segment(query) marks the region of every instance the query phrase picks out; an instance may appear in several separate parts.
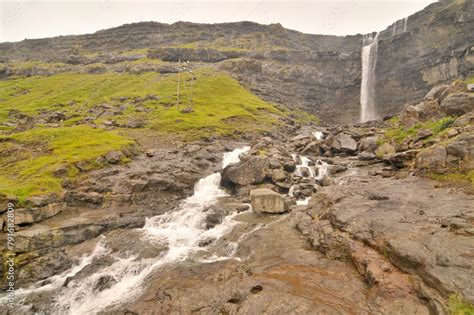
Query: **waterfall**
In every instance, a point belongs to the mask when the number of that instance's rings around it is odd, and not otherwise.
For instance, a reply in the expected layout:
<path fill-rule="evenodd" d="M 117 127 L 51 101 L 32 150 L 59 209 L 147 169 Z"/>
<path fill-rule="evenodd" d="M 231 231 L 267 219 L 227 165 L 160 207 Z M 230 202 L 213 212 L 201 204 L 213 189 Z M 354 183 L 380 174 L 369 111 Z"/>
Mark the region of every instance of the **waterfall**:
<path fill-rule="evenodd" d="M 403 26 L 403 30 L 400 32 L 398 33 L 403 33 L 407 32 L 407 27 L 408 17 L 407 17 L 402 20 Z M 393 24 L 392 33 L 392 37 L 396 35 L 397 35 L 397 25 L 399 21 L 397 21 Z"/>
<path fill-rule="evenodd" d="M 191 259 L 208 262 L 231 258 L 227 256 L 221 257 L 209 253 L 210 258 L 197 258 L 191 255 L 196 253 L 206 251 L 207 246 L 202 246 L 201 242 L 207 240 L 217 240 L 229 231 L 237 223 L 232 219 L 237 213 L 229 215 L 223 219 L 222 223 L 210 229 L 206 229 L 205 222 L 207 208 L 227 193 L 220 188 L 221 174 L 217 172 L 199 180 L 195 185 L 194 194 L 186 199 L 173 211 L 147 219 L 144 227 L 136 230 L 141 241 L 164 248 L 161 254 L 153 258 L 144 258 L 137 254 L 133 254 L 132 248 L 119 252 L 110 252 L 106 245 L 107 237 L 103 236 L 93 252 L 82 259 L 78 265 L 58 276 L 54 276 L 28 289 L 18 290 L 17 301 L 23 301 L 29 294 L 52 290 L 55 294 L 49 313 L 54 314 L 96 314 L 110 307 L 115 307 L 126 301 L 130 301 L 139 296 L 146 284 L 146 280 L 159 268 L 175 262 Z M 98 268 L 95 272 L 69 282 L 67 286 L 63 285 L 67 278 L 74 276 L 84 268 L 95 263 L 96 259 L 106 255 L 111 258 L 112 263 Z M 250 147 L 245 147 L 224 154 L 222 167 L 239 161 L 239 154 L 249 151 Z M 99 281 L 104 278 L 114 279 L 111 286 L 101 291 L 94 290 Z M 138 246 L 132 242 L 129 246 Z"/>
<path fill-rule="evenodd" d="M 374 37 L 371 35 L 364 35 L 362 53 L 362 73 L 361 92 L 360 101 L 361 105 L 360 122 L 365 122 L 378 119 L 375 103 L 375 70 L 377 59 L 378 39 L 379 33 Z"/>
<path fill-rule="evenodd" d="M 309 178 L 313 178 L 317 181 L 321 181 L 324 177 L 329 176 L 329 164 L 321 160 L 317 160 L 314 167 L 308 166 L 311 160 L 307 157 L 296 154 L 292 154 L 293 160 L 298 163 L 298 161 L 301 163 L 297 164 L 295 174 L 303 177 L 303 169 L 307 169 L 309 174 Z M 302 199 L 295 200 L 297 205 L 308 205 L 309 201 L 312 197 L 306 197 Z M 312 134 L 319 140 L 323 139 L 323 132 L 317 131 Z M 290 187 L 288 195 L 294 198 L 294 191 L 297 184 Z M 314 173 L 316 168 L 318 170 L 318 174 Z"/>

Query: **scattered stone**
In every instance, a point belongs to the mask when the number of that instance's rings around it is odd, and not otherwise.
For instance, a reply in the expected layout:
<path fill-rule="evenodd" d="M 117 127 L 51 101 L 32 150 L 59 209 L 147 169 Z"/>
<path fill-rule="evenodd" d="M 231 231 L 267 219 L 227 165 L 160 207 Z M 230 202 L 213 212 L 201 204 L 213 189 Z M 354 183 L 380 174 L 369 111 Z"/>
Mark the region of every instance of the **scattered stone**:
<path fill-rule="evenodd" d="M 149 149 L 148 151 L 147 149 L 146 156 L 149 157 L 154 157 L 156 155 L 156 151 L 153 149 Z"/>
<path fill-rule="evenodd" d="M 288 172 L 294 172 L 296 169 L 296 162 L 292 161 L 286 160 L 283 165 L 285 171 Z"/>
<path fill-rule="evenodd" d="M 250 205 L 246 204 L 243 204 L 236 207 L 237 212 L 240 212 L 238 213 L 248 210 L 250 207 Z"/>
<path fill-rule="evenodd" d="M 337 151 L 349 153 L 354 153 L 357 149 L 357 143 L 350 135 L 343 133 L 337 135 L 334 139 L 332 148 Z"/>
<path fill-rule="evenodd" d="M 108 153 L 107 153 L 104 158 L 105 158 L 106 162 L 110 164 L 117 164 L 122 160 L 123 156 L 123 154 L 119 151 L 112 151 Z"/>
<path fill-rule="evenodd" d="M 194 109 L 190 107 L 185 107 L 187 108 L 182 109 L 180 112 L 184 114 L 186 114 L 194 112 Z"/>
<path fill-rule="evenodd" d="M 364 138 L 359 142 L 358 151 L 361 152 L 365 151 L 373 153 L 377 150 L 378 146 L 378 137 L 374 136 L 370 136 L 372 137 L 368 137 Z"/>
<path fill-rule="evenodd" d="M 250 291 L 252 294 L 256 294 L 262 291 L 263 289 L 262 285 L 258 284 L 257 284 L 253 286 L 252 286 L 250 290 Z"/>
<path fill-rule="evenodd" d="M 416 157 L 416 168 L 419 170 L 437 173 L 442 173 L 446 168 L 447 157 L 447 153 L 446 148 L 440 145 L 436 145 L 420 152 Z"/>
<path fill-rule="evenodd" d="M 281 182 L 286 180 L 287 176 L 285 172 L 281 169 L 275 169 L 271 171 L 270 175 L 274 183 L 275 182 Z"/>
<path fill-rule="evenodd" d="M 358 155 L 358 159 L 362 161 L 368 161 L 373 160 L 377 157 L 376 156 L 375 154 L 370 152 L 364 151 L 365 152 L 360 152 Z"/>
<path fill-rule="evenodd" d="M 416 137 L 415 142 L 423 140 L 433 135 L 433 133 L 432 131 L 425 129 L 421 129 L 423 130 L 419 130 Z"/>

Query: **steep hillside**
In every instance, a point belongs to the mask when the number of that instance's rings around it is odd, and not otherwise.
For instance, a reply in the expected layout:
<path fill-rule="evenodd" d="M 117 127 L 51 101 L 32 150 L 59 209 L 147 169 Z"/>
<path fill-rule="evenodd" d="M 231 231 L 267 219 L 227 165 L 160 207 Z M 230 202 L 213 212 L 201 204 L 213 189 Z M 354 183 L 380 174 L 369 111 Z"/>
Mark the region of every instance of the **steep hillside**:
<path fill-rule="evenodd" d="M 215 24 L 202 24 L 179 22 L 172 25 L 153 22 L 141 22 L 100 31 L 93 34 L 29 40 L 13 43 L 0 43 L 0 53 L 4 62 L 0 76 L 7 77 L 11 75 L 42 75 L 68 71 L 101 72 L 106 68 L 122 72 L 141 72 L 145 71 L 174 72 L 177 67 L 172 63 L 181 60 L 212 64 L 229 73 L 265 100 L 305 109 L 320 116 L 325 122 L 358 122 L 360 114 L 361 64 L 362 35 L 340 37 L 306 34 L 286 29 L 279 24 L 261 25 L 251 22 Z M 376 82 L 375 95 L 379 116 L 392 115 L 400 111 L 406 103 L 419 101 L 434 85 L 450 81 L 454 78 L 467 78 L 474 72 L 472 53 L 474 38 L 473 2 L 469 0 L 453 0 L 434 3 L 423 10 L 403 20 L 395 22 L 378 35 L 379 41 L 375 71 Z"/>
<path fill-rule="evenodd" d="M 142 72 L 146 71 L 175 72 L 177 67 L 174 63 L 181 60 L 210 64 L 228 72 L 255 93 L 268 101 L 302 108 L 318 115 L 326 122 L 358 122 L 360 114 L 361 65 L 362 34 L 342 37 L 305 34 L 287 29 L 278 24 L 262 25 L 250 22 L 216 24 L 212 25 L 180 22 L 171 25 L 153 22 L 144 22 L 125 25 L 87 35 L 65 36 L 43 39 L 26 40 L 16 43 L 0 43 L 0 54 L 4 62 L 0 76 L 47 74 L 69 71 L 96 73 L 110 70 L 122 72 Z M 400 111 L 406 102 L 417 102 L 433 85 L 471 76 L 474 71 L 471 43 L 474 39 L 473 2 L 469 0 L 453 0 L 435 3 L 404 20 L 398 21 L 380 33 L 375 72 L 376 80 L 376 100 L 379 116 L 392 115 Z"/>
<path fill-rule="evenodd" d="M 18 198 L 22 201 L 33 195 L 61 192 L 63 186 L 86 171 L 112 164 L 127 162 L 137 151 L 136 141 L 146 150 L 146 139 L 168 139 L 190 141 L 211 137 L 233 135 L 249 132 L 258 132 L 284 126 L 288 113 L 265 102 L 242 87 L 237 81 L 212 69 L 201 69 L 195 72 L 193 88 L 193 104 L 190 100 L 190 84 L 182 91 L 180 109 L 176 107 L 177 102 L 176 91 L 177 75 L 161 75 L 151 72 L 142 74 L 114 73 L 92 74 L 68 73 L 46 76 L 38 76 L 0 81 L 0 134 L 0 194 Z M 190 79 L 190 74 L 182 75 L 183 84 Z"/>

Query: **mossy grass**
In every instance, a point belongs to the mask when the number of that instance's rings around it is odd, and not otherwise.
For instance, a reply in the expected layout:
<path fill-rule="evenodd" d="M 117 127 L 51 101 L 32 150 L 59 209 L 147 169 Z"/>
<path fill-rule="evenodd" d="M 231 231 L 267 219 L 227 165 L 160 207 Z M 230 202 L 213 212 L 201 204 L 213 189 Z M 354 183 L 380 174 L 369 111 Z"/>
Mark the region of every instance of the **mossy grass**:
<path fill-rule="evenodd" d="M 54 175 L 59 168 L 67 169 L 66 178 L 73 179 L 79 174 L 77 163 L 81 163 L 81 168 L 89 169 L 103 166 L 96 163 L 97 158 L 111 151 L 120 150 L 132 145 L 134 141 L 122 135 L 139 135 L 138 130 L 176 139 L 190 141 L 213 135 L 232 135 L 237 131 L 244 132 L 265 131 L 281 126 L 281 118 L 288 116 L 289 112 L 264 101 L 250 92 L 229 76 L 211 69 L 200 69 L 195 71 L 193 89 L 193 103 L 190 99 L 191 74 L 181 74 L 181 84 L 180 111 L 177 107 L 177 74 L 163 75 L 149 72 L 141 74 L 115 73 L 89 74 L 67 73 L 43 77 L 20 78 L 0 81 L 0 122 L 14 123 L 16 118 L 9 117 L 9 111 L 16 110 L 34 117 L 45 111 L 65 111 L 67 120 L 57 123 L 36 123 L 27 131 L 15 133 L 14 128 L 2 127 L 4 135 L 0 137 L 0 192 L 25 200 L 28 196 L 61 191 L 61 185 L 64 175 L 60 178 Z M 113 119 L 118 125 L 137 118 L 144 121 L 143 128 L 133 129 L 121 127 L 114 131 L 92 128 L 83 124 L 83 119 L 92 115 L 97 126 L 106 126 L 105 121 Z M 115 110 L 122 108 L 114 115 L 99 115 L 91 112 L 104 104 Z M 193 112 L 183 113 L 181 109 L 192 106 Z M 147 98 L 151 93 L 158 97 Z"/>
<path fill-rule="evenodd" d="M 52 128 L 37 128 L 6 136 L 0 136 L 0 193 L 18 198 L 21 204 L 28 197 L 32 195 L 61 192 L 61 181 L 67 178 L 73 178 L 80 172 L 76 165 L 81 162 L 81 168 L 92 169 L 102 166 L 95 160 L 111 151 L 128 151 L 134 145 L 134 141 L 118 134 L 117 132 L 107 131 L 86 126 L 73 126 L 75 127 Z M 61 178 L 53 175 L 62 167 L 65 171 Z"/>
<path fill-rule="evenodd" d="M 436 180 L 443 181 L 455 184 L 462 185 L 470 185 L 474 187 L 474 171 L 471 171 L 467 173 L 458 173 L 452 172 L 454 173 L 438 174 L 429 174 L 428 177 L 429 177 Z"/>
<path fill-rule="evenodd" d="M 467 302 L 458 295 L 457 294 L 453 294 L 449 297 L 448 304 L 448 309 L 450 314 L 453 315 L 474 315 L 474 305 L 470 303 Z"/>
<path fill-rule="evenodd" d="M 71 120 L 65 121 L 63 125 L 72 125 L 89 115 L 88 110 L 95 105 L 107 103 L 117 106 L 122 105 L 115 100 L 120 97 L 143 97 L 150 94 L 158 95 L 160 100 L 146 100 L 140 105 L 148 109 L 146 113 L 135 111 L 135 105 L 131 105 L 119 115 L 113 117 L 118 123 L 135 118 L 145 119 L 146 127 L 165 133 L 186 133 L 190 136 L 208 136 L 214 134 L 230 134 L 235 131 L 265 130 L 278 125 L 278 119 L 288 114 L 254 95 L 243 87 L 235 80 L 225 74 L 209 69 L 196 70 L 193 88 L 193 105 L 189 100 L 191 96 L 190 74 L 182 75 L 181 80 L 182 87 L 180 99 L 181 108 L 193 106 L 194 112 L 184 114 L 177 109 L 177 74 L 163 75 L 151 72 L 140 74 L 115 73 L 87 74 L 68 73 L 44 77 L 35 77 L 9 80 L 0 82 L 0 122 L 8 120 L 8 111 L 15 109 L 29 115 L 35 115 L 42 111 L 60 110 L 67 112 Z M 100 117 L 95 122 L 100 124 L 111 117 Z"/>
<path fill-rule="evenodd" d="M 400 126 L 388 129 L 385 133 L 386 138 L 395 142 L 399 144 L 403 143 L 407 138 L 411 137 L 415 137 L 419 131 L 424 129 L 429 130 L 434 134 L 424 141 L 428 141 L 441 135 L 447 131 L 450 126 L 455 122 L 455 118 L 449 116 L 435 121 L 429 121 L 415 124 L 415 125 L 408 128 L 404 126 Z M 394 124 L 398 122 L 394 122 Z"/>

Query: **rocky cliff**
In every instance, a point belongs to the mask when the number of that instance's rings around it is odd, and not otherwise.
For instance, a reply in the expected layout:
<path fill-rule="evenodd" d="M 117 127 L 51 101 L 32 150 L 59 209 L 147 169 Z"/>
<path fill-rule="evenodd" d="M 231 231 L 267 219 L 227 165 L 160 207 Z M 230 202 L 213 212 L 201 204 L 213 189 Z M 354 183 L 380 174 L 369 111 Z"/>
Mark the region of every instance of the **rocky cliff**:
<path fill-rule="evenodd" d="M 171 25 L 153 22 L 144 22 L 125 25 L 86 35 L 58 37 L 0 44 L 0 55 L 4 61 L 36 61 L 79 65 L 86 64 L 114 64 L 128 60 L 135 60 L 145 57 L 170 62 L 185 60 L 212 64 L 231 73 L 255 93 L 269 101 L 303 108 L 318 115 L 326 122 L 358 122 L 360 109 L 361 61 L 362 35 L 347 36 L 343 37 L 305 34 L 287 29 L 278 24 L 262 25 L 250 22 L 215 24 L 211 25 L 180 22 Z M 472 51 L 473 33 L 473 0 L 457 0 L 433 4 L 408 18 L 406 22 L 398 21 L 380 33 L 376 67 L 376 101 L 380 117 L 399 112 L 405 103 L 418 101 L 432 86 L 458 78 L 471 77 L 474 71 Z M 9 73 L 7 62 L 0 74 Z M 157 71 L 156 67 L 147 70 Z"/>

